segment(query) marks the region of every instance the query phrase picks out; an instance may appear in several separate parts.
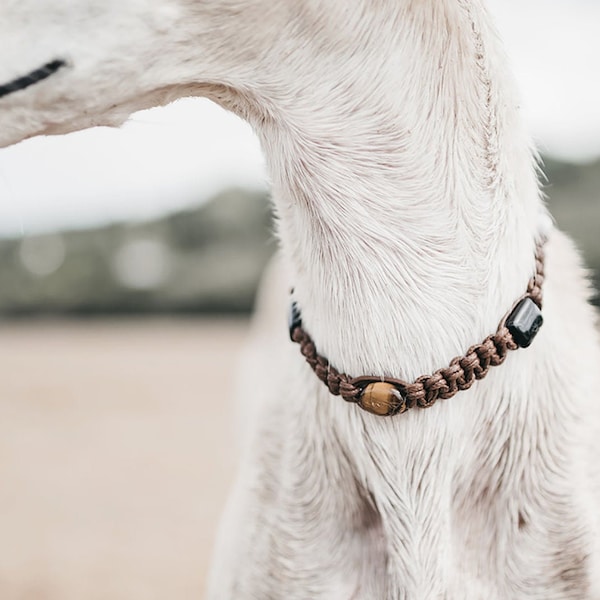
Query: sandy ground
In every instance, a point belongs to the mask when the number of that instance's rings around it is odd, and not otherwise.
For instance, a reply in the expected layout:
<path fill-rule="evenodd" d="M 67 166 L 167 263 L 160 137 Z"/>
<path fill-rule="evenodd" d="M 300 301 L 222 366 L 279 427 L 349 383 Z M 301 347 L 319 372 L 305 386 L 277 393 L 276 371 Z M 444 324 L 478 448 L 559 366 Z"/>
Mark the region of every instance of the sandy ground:
<path fill-rule="evenodd" d="M 183 321 L 91 322 L 0 325 L 0 600 L 182 600 L 202 598 L 218 517 L 231 480 L 235 459 L 232 421 L 232 362 L 240 350 L 247 326 L 246 321 Z M 211 401 L 202 400 L 200 390 L 211 395 Z"/>

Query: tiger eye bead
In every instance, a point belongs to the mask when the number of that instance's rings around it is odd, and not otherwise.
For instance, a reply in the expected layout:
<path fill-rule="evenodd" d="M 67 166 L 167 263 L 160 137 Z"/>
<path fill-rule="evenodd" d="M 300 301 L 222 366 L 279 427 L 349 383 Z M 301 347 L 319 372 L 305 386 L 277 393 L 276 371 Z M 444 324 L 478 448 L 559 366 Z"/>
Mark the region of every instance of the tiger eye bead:
<path fill-rule="evenodd" d="M 389 416 L 395 414 L 400 407 L 401 401 L 398 397 L 398 391 L 392 384 L 384 382 L 374 382 L 365 387 L 359 399 L 359 406 L 366 411 L 379 416 Z"/>

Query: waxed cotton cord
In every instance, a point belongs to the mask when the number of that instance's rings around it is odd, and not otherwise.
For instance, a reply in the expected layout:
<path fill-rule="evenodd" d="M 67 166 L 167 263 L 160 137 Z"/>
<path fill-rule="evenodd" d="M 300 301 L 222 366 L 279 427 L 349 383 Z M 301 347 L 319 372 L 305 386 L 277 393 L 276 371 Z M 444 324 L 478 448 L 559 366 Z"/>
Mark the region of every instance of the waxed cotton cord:
<path fill-rule="evenodd" d="M 378 378 L 370 376 L 354 377 L 341 373 L 319 354 L 311 337 L 303 328 L 299 309 L 293 302 L 290 326 L 290 335 L 292 340 L 300 345 L 300 351 L 317 376 L 327 387 L 331 394 L 341 396 L 344 400 L 355 403 L 373 413 L 364 401 L 365 391 L 372 384 L 389 384 L 385 403 L 390 404 L 375 414 L 388 416 L 405 412 L 414 407 L 424 408 L 432 406 L 438 399 L 449 399 L 461 391 L 469 389 L 476 380 L 484 379 L 491 367 L 502 365 L 510 351 L 529 345 L 543 322 L 541 312 L 543 296 L 542 287 L 544 280 L 544 239 L 536 245 L 536 272 L 529 281 L 526 294 L 518 300 L 513 308 L 501 322 L 496 332 L 480 343 L 469 348 L 463 356 L 454 358 L 447 367 L 439 369 L 432 374 L 419 377 L 412 383 L 392 378 Z M 522 319 L 518 316 L 526 313 L 530 315 Z M 519 319 L 525 323 L 520 326 Z"/>

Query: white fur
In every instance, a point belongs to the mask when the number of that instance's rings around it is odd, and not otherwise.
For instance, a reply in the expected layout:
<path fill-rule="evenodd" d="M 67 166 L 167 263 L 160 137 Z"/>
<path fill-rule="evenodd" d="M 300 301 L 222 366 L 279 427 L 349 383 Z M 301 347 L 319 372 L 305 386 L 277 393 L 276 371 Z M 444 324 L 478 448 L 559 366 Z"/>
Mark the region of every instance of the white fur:
<path fill-rule="evenodd" d="M 76 0 L 11 0 L 0 7 L 0 84 L 58 57 L 67 57 L 71 66 L 31 88 L 0 99 L 0 146 L 37 134 L 62 132 L 98 123 L 119 124 L 131 111 L 186 95 L 206 95 L 249 120 L 261 138 L 272 175 L 284 267 L 267 279 L 240 388 L 248 425 L 241 470 L 224 518 L 209 594 L 210 599 L 390 599 L 431 600 L 599 599 L 598 507 L 600 498 L 598 398 L 600 357 L 586 280 L 571 242 L 550 227 L 538 189 L 534 156 L 519 117 L 517 96 L 488 14 L 480 0 Z M 412 379 L 443 366 L 494 331 L 504 313 L 523 292 L 533 271 L 535 239 L 548 230 L 545 325 L 531 348 L 514 353 L 472 389 L 434 407 L 387 419 L 377 418 L 328 395 L 285 335 L 286 287 L 293 284 L 307 327 L 321 351 L 341 371 Z"/>

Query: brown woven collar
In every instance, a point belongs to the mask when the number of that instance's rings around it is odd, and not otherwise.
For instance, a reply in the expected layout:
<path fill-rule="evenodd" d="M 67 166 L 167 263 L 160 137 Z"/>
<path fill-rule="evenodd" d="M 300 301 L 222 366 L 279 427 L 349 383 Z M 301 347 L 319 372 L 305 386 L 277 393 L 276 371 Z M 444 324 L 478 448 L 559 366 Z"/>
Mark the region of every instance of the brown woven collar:
<path fill-rule="evenodd" d="M 491 367 L 501 365 L 504 361 L 509 350 L 528 347 L 543 323 L 542 309 L 542 286 L 544 279 L 544 239 L 536 247 L 536 272 L 529 281 L 526 294 L 519 299 L 508 314 L 500 323 L 496 332 L 480 343 L 469 348 L 464 356 L 454 358 L 447 367 L 439 369 L 434 374 L 421 376 L 411 383 L 398 379 L 367 376 L 353 377 L 340 373 L 322 356 L 318 354 L 314 342 L 302 327 L 301 313 L 295 301 L 291 303 L 289 326 L 291 339 L 300 345 L 301 352 L 318 377 L 334 395 L 339 395 L 346 401 L 355 403 L 364 410 L 380 416 L 390 416 L 402 413 L 413 407 L 425 408 L 431 406 L 439 399 L 449 399 L 459 391 L 469 389 L 475 381 L 484 378 Z"/>

